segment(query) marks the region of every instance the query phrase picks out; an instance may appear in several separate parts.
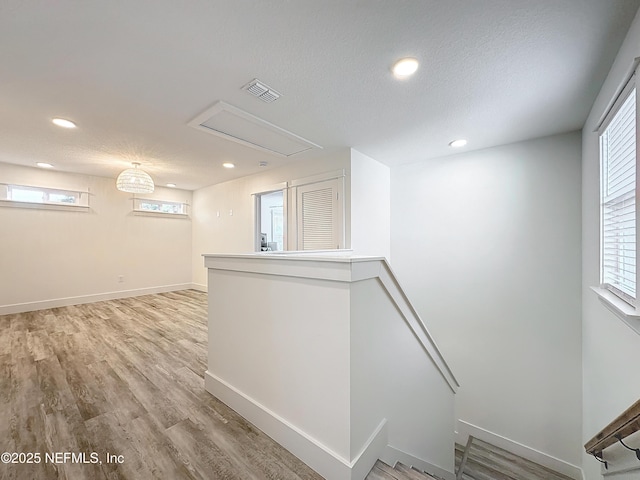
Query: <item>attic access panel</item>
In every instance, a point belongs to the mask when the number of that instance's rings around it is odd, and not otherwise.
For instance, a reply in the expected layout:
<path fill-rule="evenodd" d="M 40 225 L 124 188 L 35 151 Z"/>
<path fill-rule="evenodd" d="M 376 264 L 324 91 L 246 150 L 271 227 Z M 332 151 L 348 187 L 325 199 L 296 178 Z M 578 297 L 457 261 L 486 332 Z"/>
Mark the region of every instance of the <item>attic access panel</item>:
<path fill-rule="evenodd" d="M 220 101 L 188 123 L 188 125 L 199 130 L 260 150 L 287 157 L 315 148 L 323 148 L 318 145 L 227 103 Z"/>

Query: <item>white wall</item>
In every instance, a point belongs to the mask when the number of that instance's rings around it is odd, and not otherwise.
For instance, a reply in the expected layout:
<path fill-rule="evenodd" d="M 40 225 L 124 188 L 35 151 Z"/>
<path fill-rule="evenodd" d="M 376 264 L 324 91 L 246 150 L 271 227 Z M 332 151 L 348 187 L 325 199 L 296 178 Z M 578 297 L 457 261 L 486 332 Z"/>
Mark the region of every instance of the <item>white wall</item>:
<path fill-rule="evenodd" d="M 205 384 L 207 390 L 229 405 L 328 479 L 363 479 L 379 457 L 392 465 L 399 460 L 449 479 L 454 479 L 454 395 L 457 385 L 431 338 L 408 304 L 390 272 L 381 260 L 364 260 L 346 255 L 258 255 L 207 255 L 209 291 L 209 353 Z"/>
<path fill-rule="evenodd" d="M 132 215 L 131 195 L 115 190 L 115 179 L 80 175 L 0 163 L 0 182 L 56 188 L 91 191 L 89 212 L 64 211 L 0 206 L 0 308 L 18 304 L 27 304 L 17 309 L 24 311 L 42 307 L 45 301 L 177 285 L 189 285 L 191 281 L 191 219 L 161 218 Z M 158 187 L 155 193 L 144 197 L 191 203 L 191 192 Z M 124 282 L 118 282 L 119 275 L 124 276 Z"/>
<path fill-rule="evenodd" d="M 363 255 L 384 256 L 390 260 L 390 245 L 391 241 L 390 224 L 390 206 L 391 192 L 389 167 L 351 148 L 351 245 L 354 253 Z"/>
<path fill-rule="evenodd" d="M 582 260 L 583 358 L 583 444 L 601 429 L 640 398 L 640 385 L 633 368 L 640 363 L 640 338 L 599 302 L 590 288 L 599 284 L 599 158 L 598 135 L 594 132 L 600 119 L 631 66 L 634 58 L 640 55 L 640 17 L 637 15 L 617 56 L 610 72 L 596 100 L 583 130 L 582 139 L 582 232 L 583 254 Z M 587 480 L 600 479 L 600 465 L 596 460 L 585 455 L 583 464 Z"/>
<path fill-rule="evenodd" d="M 245 253 L 254 251 L 254 207 L 252 194 L 263 190 L 275 184 L 342 169 L 346 171 L 345 187 L 346 216 L 346 245 L 350 245 L 350 198 L 349 179 L 350 153 L 349 149 L 343 149 L 320 160 L 295 162 L 276 169 L 199 189 L 193 192 L 193 254 L 192 258 L 193 282 L 199 285 L 206 285 L 206 272 L 201 254 L 214 253 Z M 290 223 L 295 219 L 290 217 L 286 220 Z"/>
<path fill-rule="evenodd" d="M 208 371 L 310 436 L 346 460 L 350 460 L 349 437 L 349 399 L 350 395 L 349 354 L 349 286 L 345 283 L 322 280 L 210 269 L 208 281 L 214 286 L 209 293 L 209 304 L 215 313 L 209 316 Z"/>
<path fill-rule="evenodd" d="M 391 302 L 378 278 L 353 283 L 351 287 L 351 447 L 352 455 L 357 454 L 381 420 L 386 418 L 388 425 L 388 444 L 394 448 L 436 466 L 444 471 L 454 472 L 454 394 L 422 346 L 406 323 L 395 304 Z"/>
<path fill-rule="evenodd" d="M 580 465 L 581 413 L 580 229 L 580 134 L 570 133 L 392 168 L 392 266 L 462 385 L 456 399 L 456 414 L 461 420 L 574 465 Z"/>

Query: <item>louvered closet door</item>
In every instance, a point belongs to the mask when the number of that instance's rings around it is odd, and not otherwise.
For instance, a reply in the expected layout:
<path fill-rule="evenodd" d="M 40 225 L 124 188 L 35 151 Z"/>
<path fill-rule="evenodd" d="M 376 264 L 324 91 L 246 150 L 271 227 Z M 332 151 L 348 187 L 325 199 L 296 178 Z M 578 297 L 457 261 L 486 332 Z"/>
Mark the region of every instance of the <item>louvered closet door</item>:
<path fill-rule="evenodd" d="M 321 250 L 342 248 L 342 207 L 341 191 L 342 179 L 335 179 L 297 187 L 297 200 L 298 250 Z"/>

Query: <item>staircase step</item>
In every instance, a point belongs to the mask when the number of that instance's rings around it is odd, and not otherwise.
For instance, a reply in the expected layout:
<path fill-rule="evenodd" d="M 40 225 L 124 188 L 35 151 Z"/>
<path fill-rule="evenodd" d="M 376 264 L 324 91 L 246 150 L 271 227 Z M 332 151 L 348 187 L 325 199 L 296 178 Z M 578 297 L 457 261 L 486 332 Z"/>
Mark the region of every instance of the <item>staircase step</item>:
<path fill-rule="evenodd" d="M 431 474 L 425 471 L 422 471 L 417 468 L 412 466 L 411 468 L 417 472 L 422 474 L 426 476 L 424 477 L 430 480 L 432 479 L 435 480 L 444 480 L 443 478 L 438 476 L 434 474 Z"/>
<path fill-rule="evenodd" d="M 570 478 L 543 466 L 498 447 L 471 436 L 467 447 L 467 457 L 466 462 L 463 466 L 463 478 L 467 476 L 475 480 L 571 480 Z M 456 469 L 457 473 L 464 456 L 465 449 L 459 445 L 455 445 Z"/>
<path fill-rule="evenodd" d="M 571 480 L 570 478 L 543 466 L 481 440 L 474 438 L 471 445 L 467 462 L 469 463 L 480 464 L 489 469 L 503 473 L 509 478 L 516 480 Z"/>
<path fill-rule="evenodd" d="M 367 476 L 365 480 L 397 480 L 397 477 L 394 477 L 386 473 L 382 470 L 375 466 L 374 466 Z"/>
<path fill-rule="evenodd" d="M 422 472 L 398 462 L 395 467 L 395 471 L 396 470 L 406 475 L 405 479 L 412 480 L 436 480 L 432 476 Z"/>
<path fill-rule="evenodd" d="M 398 462 L 394 468 L 379 460 L 378 460 L 367 476 L 365 480 L 437 480 L 436 478 L 426 473 L 421 472 L 415 468 L 409 467 Z"/>
<path fill-rule="evenodd" d="M 370 472 L 367 476 L 365 480 L 407 480 L 401 473 L 385 463 L 379 460 L 378 460 Z"/>
<path fill-rule="evenodd" d="M 459 472 L 459 467 L 466 454 L 466 461 L 462 474 L 458 473 L 458 478 L 462 480 L 572 480 L 571 478 L 515 454 L 471 436 L 466 447 L 455 443 L 455 458 L 456 472 Z M 366 480 L 440 480 L 435 477 L 399 462 L 393 467 L 383 462 L 378 460 L 366 478 Z"/>
<path fill-rule="evenodd" d="M 464 470 L 464 474 L 474 480 L 525 480 L 524 478 L 514 477 L 505 473 L 500 469 L 495 469 L 490 467 L 471 458 L 468 458 Z"/>

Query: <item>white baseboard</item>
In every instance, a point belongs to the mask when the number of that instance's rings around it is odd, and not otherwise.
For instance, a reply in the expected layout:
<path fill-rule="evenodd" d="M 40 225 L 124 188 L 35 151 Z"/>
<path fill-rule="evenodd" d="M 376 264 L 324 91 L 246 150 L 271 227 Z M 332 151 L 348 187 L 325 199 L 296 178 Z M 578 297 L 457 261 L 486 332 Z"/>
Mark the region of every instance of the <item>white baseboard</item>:
<path fill-rule="evenodd" d="M 349 461 L 319 441 L 264 406 L 254 399 L 245 394 L 207 370 L 205 374 L 205 389 L 264 432 L 300 459 L 325 478 L 333 480 L 363 480 L 369 472 L 387 445 L 387 430 L 386 419 L 380 423 L 353 461 Z"/>
<path fill-rule="evenodd" d="M 457 423 L 456 441 L 458 444 L 465 445 L 469 436 L 471 436 L 487 442 L 527 459 L 574 479 L 579 480 L 583 480 L 583 473 L 581 468 L 577 466 L 525 445 L 505 437 L 459 419 Z"/>
<path fill-rule="evenodd" d="M 446 480 L 455 480 L 455 473 L 451 472 L 412 455 L 397 449 L 389 445 L 387 445 L 380 459 L 389 465 L 394 467 L 397 462 L 418 469 Z"/>
<path fill-rule="evenodd" d="M 191 289 L 194 284 L 188 283 L 183 284 L 178 284 L 152 287 L 130 290 L 126 290 L 96 294 L 39 301 L 0 306 L 0 315 L 5 315 L 46 309 L 97 302 L 101 301 L 132 297 L 144 295 Z"/>
<path fill-rule="evenodd" d="M 190 288 L 194 290 L 195 290 L 207 293 L 208 292 L 207 285 L 200 284 L 196 283 L 192 283 Z"/>

